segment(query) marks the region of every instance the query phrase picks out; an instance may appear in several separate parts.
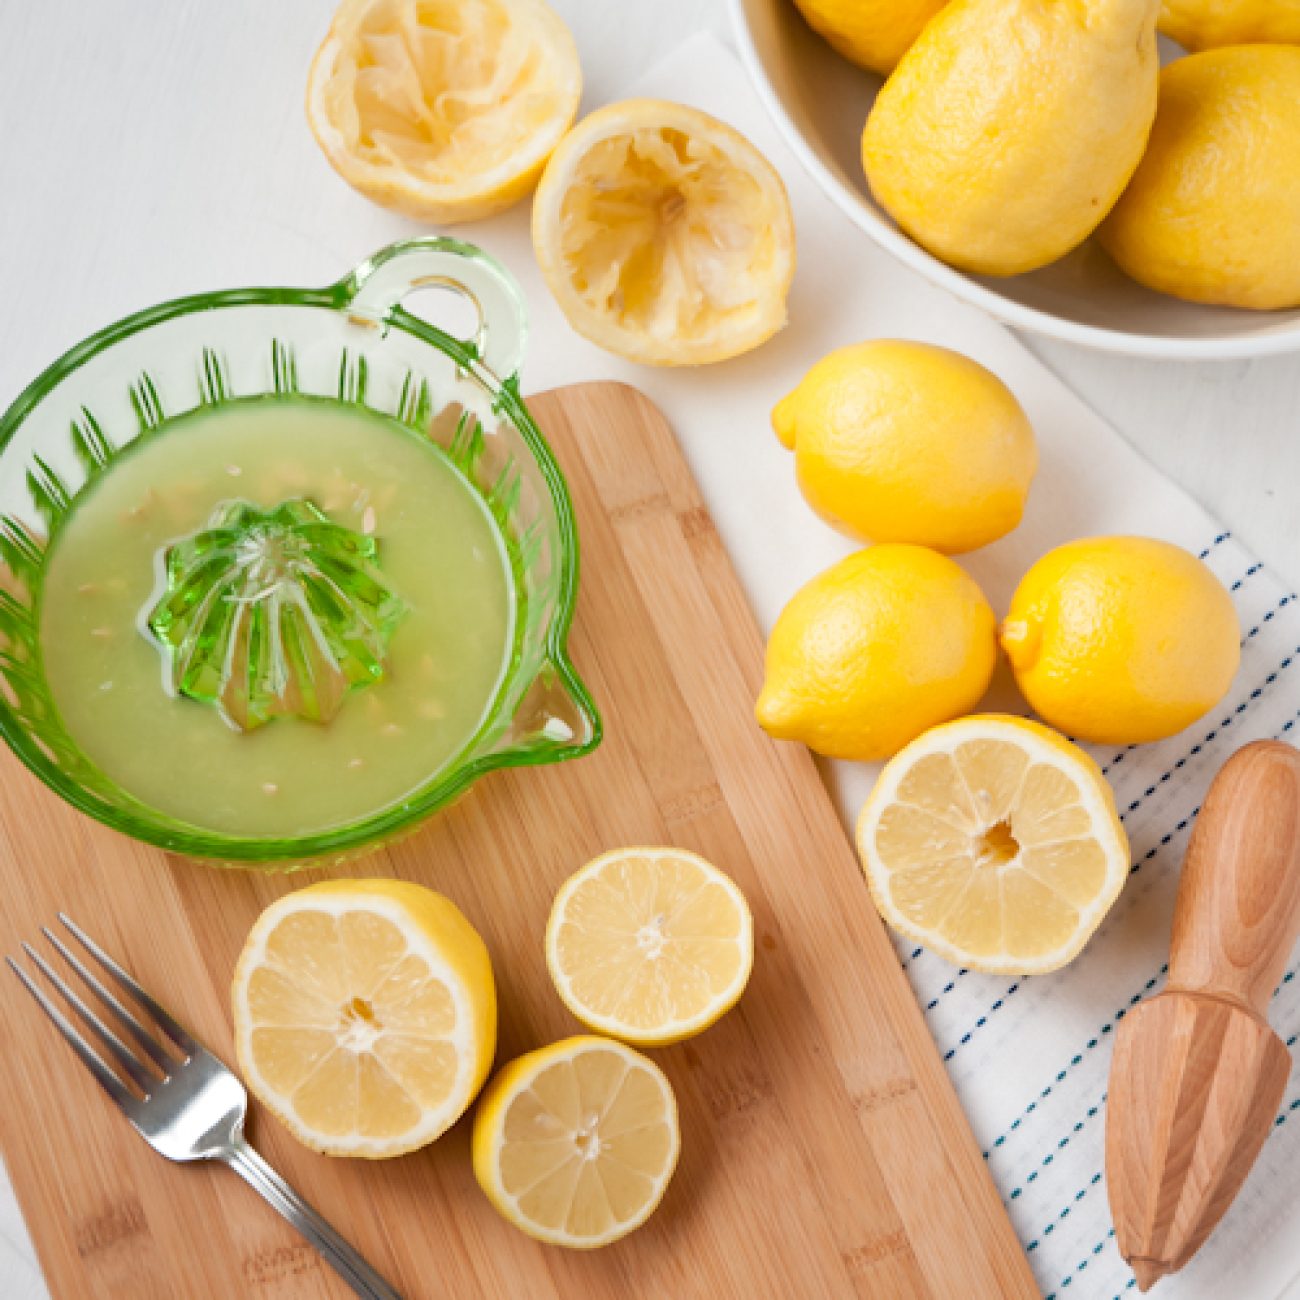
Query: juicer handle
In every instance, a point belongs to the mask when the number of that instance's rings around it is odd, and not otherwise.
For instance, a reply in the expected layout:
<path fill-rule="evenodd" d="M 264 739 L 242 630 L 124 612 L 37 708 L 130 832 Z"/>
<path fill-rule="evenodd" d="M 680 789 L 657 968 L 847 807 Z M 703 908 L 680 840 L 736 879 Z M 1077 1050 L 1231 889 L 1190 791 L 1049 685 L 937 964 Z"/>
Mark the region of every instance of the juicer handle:
<path fill-rule="evenodd" d="M 1278 741 L 1260 741 L 1245 746 L 1229 759 L 1212 783 L 1195 826 L 1183 866 L 1174 915 L 1168 988 L 1208 994 L 1243 1003 L 1264 1020 L 1270 997 L 1280 980 L 1300 929 L 1300 751 Z"/>
<path fill-rule="evenodd" d="M 343 283 L 350 294 L 349 313 L 368 324 L 377 324 L 385 333 L 406 296 L 415 290 L 435 286 L 463 295 L 477 313 L 478 323 L 474 333 L 459 340 L 474 352 L 479 362 L 499 381 L 516 376 L 522 364 L 527 333 L 526 312 L 522 292 L 513 277 L 497 261 L 473 245 L 441 237 L 427 237 L 391 244 L 357 268 Z"/>

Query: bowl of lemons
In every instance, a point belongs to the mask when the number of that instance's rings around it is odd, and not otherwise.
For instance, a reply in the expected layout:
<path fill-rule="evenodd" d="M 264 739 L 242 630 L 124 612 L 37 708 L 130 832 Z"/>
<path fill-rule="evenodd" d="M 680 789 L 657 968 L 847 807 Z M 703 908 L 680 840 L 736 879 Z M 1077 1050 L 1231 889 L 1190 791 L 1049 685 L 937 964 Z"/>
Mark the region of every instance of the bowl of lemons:
<path fill-rule="evenodd" d="M 742 54 L 768 109 L 798 157 L 828 196 L 879 244 L 928 279 L 1012 325 L 1103 350 L 1164 358 L 1248 357 L 1300 349 L 1300 57 L 1300 9 L 1254 0 L 1086 0 L 1070 5 L 1011 0 L 730 0 Z"/>

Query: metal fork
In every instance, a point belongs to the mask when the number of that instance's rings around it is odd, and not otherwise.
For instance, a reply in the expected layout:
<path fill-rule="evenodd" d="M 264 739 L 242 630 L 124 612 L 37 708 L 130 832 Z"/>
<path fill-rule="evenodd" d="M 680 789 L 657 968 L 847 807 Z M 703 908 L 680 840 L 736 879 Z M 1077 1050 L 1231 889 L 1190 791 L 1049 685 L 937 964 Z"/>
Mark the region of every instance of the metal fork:
<path fill-rule="evenodd" d="M 232 1168 L 298 1229 L 358 1295 L 368 1300 L 402 1299 L 336 1230 L 256 1153 L 243 1136 L 248 1093 L 240 1080 L 186 1031 L 139 983 L 62 912 L 58 918 L 103 970 L 146 1011 L 170 1043 L 162 1042 L 48 926 L 42 933 L 148 1059 L 142 1059 L 28 943 L 21 944 L 26 954 L 94 1035 L 134 1087 L 129 1089 L 30 975 L 9 956 L 6 961 L 108 1095 L 155 1150 L 172 1161 L 217 1160 Z"/>

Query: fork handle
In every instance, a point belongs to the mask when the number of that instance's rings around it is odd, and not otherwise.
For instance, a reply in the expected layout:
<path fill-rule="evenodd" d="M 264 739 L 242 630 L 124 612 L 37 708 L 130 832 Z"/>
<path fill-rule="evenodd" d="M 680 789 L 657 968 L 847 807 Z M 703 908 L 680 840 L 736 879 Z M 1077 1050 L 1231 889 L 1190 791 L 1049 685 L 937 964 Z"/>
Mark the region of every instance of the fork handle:
<path fill-rule="evenodd" d="M 343 1237 L 266 1162 L 241 1136 L 219 1157 L 255 1189 L 318 1250 L 323 1257 L 363 1300 L 402 1300 L 400 1294 L 383 1279 Z"/>

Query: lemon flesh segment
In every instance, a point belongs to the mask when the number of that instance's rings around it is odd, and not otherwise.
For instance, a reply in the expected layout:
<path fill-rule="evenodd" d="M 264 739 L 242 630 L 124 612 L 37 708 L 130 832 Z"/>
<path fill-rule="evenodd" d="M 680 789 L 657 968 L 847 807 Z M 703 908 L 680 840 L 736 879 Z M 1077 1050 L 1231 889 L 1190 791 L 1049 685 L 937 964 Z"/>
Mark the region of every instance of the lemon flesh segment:
<path fill-rule="evenodd" d="M 602 347 L 636 361 L 662 365 L 700 364 L 724 359 L 756 347 L 785 324 L 785 299 L 794 272 L 794 232 L 787 194 L 778 173 L 746 138 L 720 121 L 686 106 L 661 101 L 635 100 L 607 106 L 584 119 L 564 140 L 546 166 L 533 207 L 533 248 L 547 284 L 574 330 Z"/>
<path fill-rule="evenodd" d="M 534 186 L 546 160 L 575 117 L 581 93 L 581 75 L 576 48 L 567 28 L 542 0 L 344 0 L 311 68 L 307 101 L 309 123 L 329 161 L 345 180 L 371 199 L 414 218 L 447 224 L 482 218 L 523 198 Z"/>
<path fill-rule="evenodd" d="M 382 1157 L 400 1154 L 433 1141 L 464 1112 L 486 1077 L 495 1046 L 495 993 L 488 956 L 479 936 L 451 902 L 422 887 L 391 881 L 337 881 L 289 894 L 270 906 L 255 923 L 239 960 L 232 992 L 237 1056 L 251 1091 L 305 1144 L 329 1154 Z"/>
<path fill-rule="evenodd" d="M 1022 974 L 1053 971 L 1073 958 L 1100 923 L 1128 876 L 1129 850 L 1110 789 L 1091 757 L 1052 730 L 1025 719 L 983 714 L 940 726 L 922 735 L 887 764 L 858 821 L 858 847 L 872 892 L 885 921 L 950 960 L 974 969 Z"/>
<path fill-rule="evenodd" d="M 560 887 L 545 934 L 547 963 L 558 992 L 573 1014 L 589 1028 L 639 1045 L 663 1045 L 689 1037 L 712 1024 L 736 1003 L 746 986 L 753 964 L 753 921 L 743 894 L 729 877 L 695 854 L 673 848 L 634 848 L 615 850 L 589 863 Z"/>
<path fill-rule="evenodd" d="M 676 1102 L 671 1086 L 658 1066 L 629 1048 L 606 1038 L 582 1036 L 555 1043 L 510 1062 L 489 1084 L 476 1115 L 472 1142 L 475 1176 L 498 1211 L 528 1235 L 547 1242 L 582 1250 L 616 1241 L 645 1222 L 661 1200 L 676 1165 L 680 1144 Z"/>

